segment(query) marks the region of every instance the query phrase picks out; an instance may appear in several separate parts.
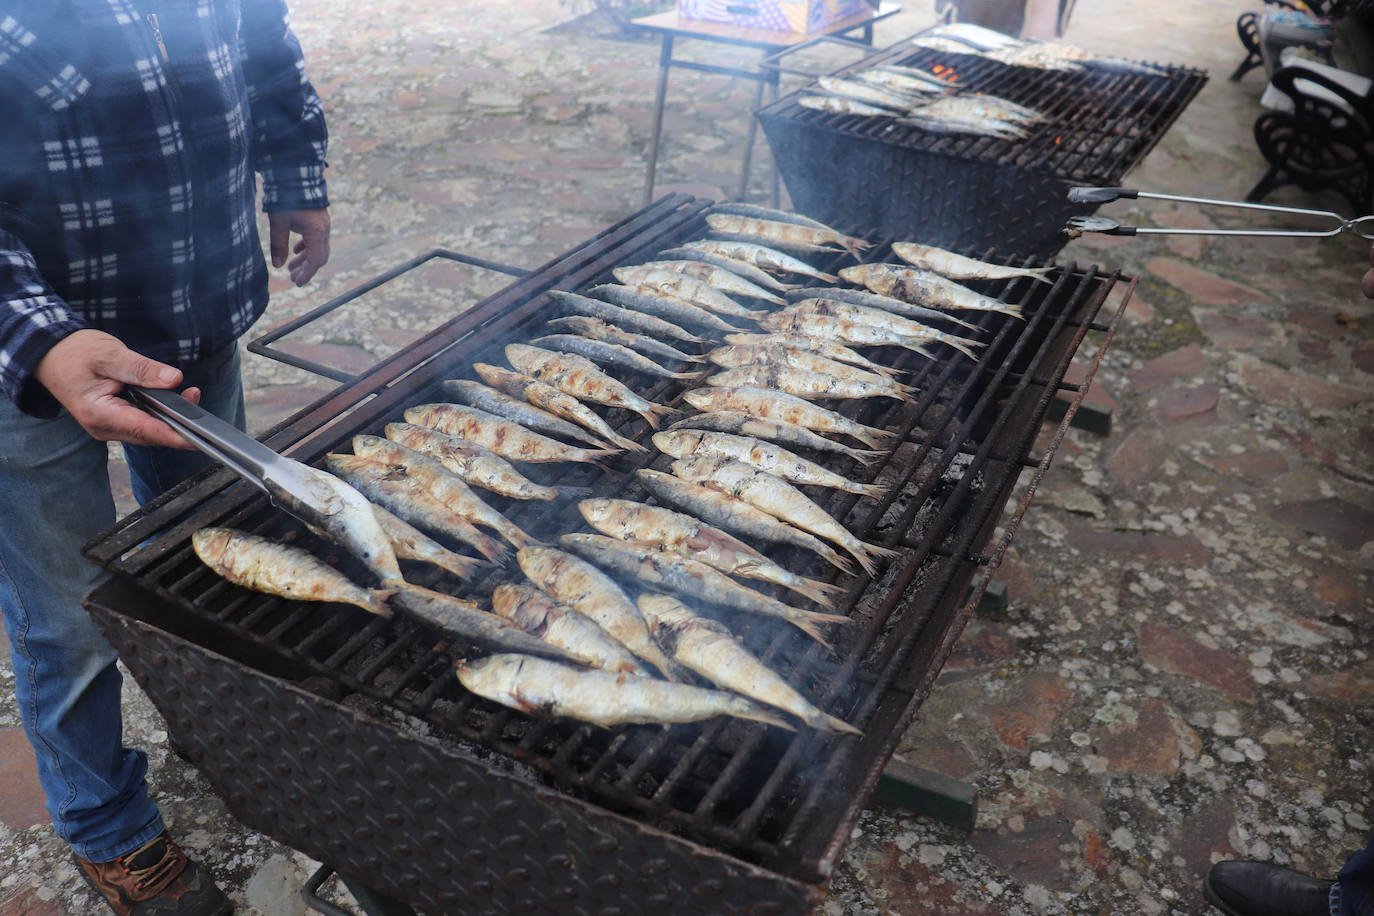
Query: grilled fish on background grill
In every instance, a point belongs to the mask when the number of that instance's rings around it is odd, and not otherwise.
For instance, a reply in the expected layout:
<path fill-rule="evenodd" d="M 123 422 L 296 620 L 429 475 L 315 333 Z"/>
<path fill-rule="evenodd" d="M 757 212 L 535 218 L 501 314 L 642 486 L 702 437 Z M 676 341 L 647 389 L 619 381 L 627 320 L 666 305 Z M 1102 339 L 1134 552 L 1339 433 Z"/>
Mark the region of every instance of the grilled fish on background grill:
<path fill-rule="evenodd" d="M 395 588 L 367 589 L 355 584 L 339 571 L 317 559 L 307 551 L 230 528 L 211 527 L 198 530 L 192 536 L 192 548 L 199 558 L 216 573 L 230 582 L 257 591 L 295 600 L 348 603 L 381 616 L 391 616 L 392 612 L 385 601 L 396 592 Z M 394 581 L 400 585 L 399 575 Z"/>
<path fill-rule="evenodd" d="M 355 435 L 352 441 L 354 453 L 359 456 L 403 468 L 432 496 L 451 510 L 476 524 L 492 529 L 517 548 L 540 543 L 475 494 L 464 481 L 433 457 L 380 437 L 365 435 Z"/>
<path fill-rule="evenodd" d="M 555 548 L 526 548 L 517 552 L 516 559 L 523 573 L 534 585 L 554 599 L 589 618 L 641 659 L 649 662 L 670 680 L 679 680 L 673 664 L 655 643 L 641 614 L 623 590 L 605 573 L 583 560 Z"/>
<path fill-rule="evenodd" d="M 897 119 L 897 123 L 929 132 L 943 134 L 964 134 L 988 136 L 1010 140 L 1021 140 L 1028 136 L 1027 132 L 1021 128 L 996 119 L 977 118 L 957 119 L 946 116 L 938 117 L 922 113 L 918 110 Z"/>
<path fill-rule="evenodd" d="M 627 674 L 575 667 L 517 654 L 500 654 L 456 665 L 456 676 L 466 689 L 489 700 L 526 713 L 563 716 L 606 727 L 624 724 L 686 723 L 727 715 L 794 730 L 792 726 L 754 702 L 730 693 Z"/>
<path fill-rule="evenodd" d="M 754 387 L 771 389 L 810 399 L 860 399 L 874 397 L 885 397 L 903 401 L 912 400 L 910 390 L 886 380 L 875 383 L 859 379 L 818 372 L 772 363 L 755 363 L 714 373 L 705 380 L 707 385 L 726 387 Z"/>
<path fill-rule="evenodd" d="M 471 407 L 511 421 L 535 432 L 572 439 L 591 444 L 597 448 L 607 448 L 608 444 L 591 435 L 584 429 L 506 392 L 469 380 L 447 379 L 442 384 L 443 393 L 455 403 Z"/>
<path fill-rule="evenodd" d="M 648 276 L 648 271 L 665 271 L 684 275 L 728 295 L 741 295 L 782 305 L 783 300 L 774 293 L 728 269 L 699 260 L 687 259 L 683 260 L 655 260 L 623 269 L 626 273 L 622 281 L 630 285 L 657 285 L 636 280 L 640 276 Z M 733 314 L 755 314 L 746 309 Z"/>
<path fill-rule="evenodd" d="M 574 654 L 556 645 L 529 634 L 469 601 L 418 586 L 406 585 L 401 588 L 394 599 L 395 603 L 423 620 L 485 648 L 497 651 L 514 651 L 540 655 L 562 660 L 581 661 Z"/>
<path fill-rule="evenodd" d="M 373 511 L 390 541 L 396 556 L 400 558 L 428 563 L 443 569 L 460 578 L 467 578 L 481 565 L 480 561 L 450 551 L 405 521 L 379 505 L 373 504 Z"/>
<path fill-rule="evenodd" d="M 844 591 L 838 587 L 799 576 L 784 569 L 757 551 L 723 531 L 693 517 L 664 508 L 620 499 L 596 498 L 581 501 L 577 507 L 588 523 L 602 533 L 622 540 L 650 544 L 698 561 L 727 574 L 782 585 L 826 607 L 833 607 L 830 595 Z"/>
<path fill-rule="evenodd" d="M 574 447 L 530 431 L 517 424 L 477 409 L 447 403 L 432 403 L 408 408 L 404 413 L 404 419 L 409 423 L 427 427 L 475 443 L 507 459 L 532 463 L 545 463 L 566 461 L 589 462 L 618 453 L 616 449 L 587 449 Z"/>
<path fill-rule="evenodd" d="M 768 513 L 802 529 L 836 543 L 856 559 L 869 575 L 876 575 L 878 559 L 898 556 L 898 551 L 862 542 L 823 509 L 790 484 L 772 475 L 731 458 L 688 458 L 672 462 L 672 472 L 685 480 L 698 483 L 744 500 Z"/>
<path fill-rule="evenodd" d="M 853 564 L 814 536 L 780 520 L 742 500 L 710 488 L 664 473 L 647 469 L 636 471 L 639 481 L 658 498 L 681 508 L 704 521 L 742 536 L 799 547 L 814 552 L 842 571 L 853 574 Z"/>
<path fill-rule="evenodd" d="M 311 491 L 310 506 L 301 506 L 290 492 L 272 486 L 270 477 L 267 481 L 275 499 L 290 512 L 300 518 L 314 519 L 317 524 L 313 529 L 339 544 L 360 560 L 384 583 L 403 580 L 390 540 L 382 529 L 367 499 L 355 489 L 336 477 L 319 469 L 302 464 L 300 468 Z"/>
<path fill-rule="evenodd" d="M 489 560 L 498 562 L 506 550 L 498 541 L 480 532 L 469 519 L 453 510 L 429 493 L 423 482 L 415 477 L 406 467 L 351 455 L 330 454 L 325 457 L 329 468 L 359 489 L 364 495 L 405 520 L 421 528 L 445 534 L 471 546 Z"/>
<path fill-rule="evenodd" d="M 876 67 L 861 71 L 855 74 L 858 80 L 895 92 L 911 95 L 922 95 L 943 92 L 944 88 L 926 80 L 883 67 Z"/>
<path fill-rule="evenodd" d="M 902 91 L 890 89 L 867 82 L 831 76 L 822 76 L 817 81 L 819 85 L 826 93 L 889 109 L 895 112 L 904 112 L 916 105 L 920 105 L 922 100 Z"/>
<path fill-rule="evenodd" d="M 1022 318 L 1021 306 L 982 296 L 964 286 L 930 271 L 897 264 L 865 264 L 843 269 L 840 273 L 846 281 L 862 285 L 879 294 L 907 300 L 930 307 L 996 312 Z"/>
<path fill-rule="evenodd" d="M 868 117 L 896 117 L 897 111 L 847 97 L 830 95 L 809 95 L 799 96 L 797 103 L 803 107 L 831 114 L 850 115 Z"/>
<path fill-rule="evenodd" d="M 689 342 L 701 342 L 702 338 L 670 322 L 636 309 L 624 308 L 606 301 L 557 290 L 553 290 L 548 294 L 565 309 L 576 314 L 599 319 L 620 327 L 632 329 L 654 337 L 669 338 Z"/>
<path fill-rule="evenodd" d="M 772 314 L 759 325 L 765 329 L 784 333 L 823 336 L 856 346 L 899 346 L 930 358 L 935 357 L 925 346 L 932 341 L 926 338 L 912 338 L 901 335 L 890 329 L 867 323 L 791 308 Z"/>
<path fill-rule="evenodd" d="M 844 454 L 867 466 L 883 455 L 884 451 L 856 449 L 823 437 L 802 426 L 779 420 L 755 417 L 739 411 L 723 410 L 691 415 L 670 425 L 667 430 L 691 429 L 714 431 L 754 437 L 831 453 Z"/>
<path fill-rule="evenodd" d="M 714 231 L 755 237 L 765 242 L 787 245 L 826 246 L 831 245 L 840 247 L 857 258 L 865 250 L 872 247 L 871 242 L 842 234 L 832 229 L 816 229 L 812 227 L 719 213 L 706 215 L 707 224 Z"/>
<path fill-rule="evenodd" d="M 800 259 L 755 242 L 731 241 L 706 239 L 686 243 L 683 247 L 713 253 L 743 261 L 765 270 L 787 272 L 811 277 L 829 283 L 837 282 L 838 277 L 820 271 Z"/>
<path fill-rule="evenodd" d="M 703 357 L 687 353 L 651 337 L 627 331 L 601 319 L 582 315 L 573 315 L 549 320 L 546 324 L 561 333 L 572 333 L 593 339 L 628 347 L 661 359 L 669 359 L 685 362 L 701 362 Z"/>
<path fill-rule="evenodd" d="M 540 485 L 528 480 L 503 458 L 475 443 L 420 425 L 399 422 L 388 424 L 384 430 L 385 436 L 392 441 L 435 458 L 448 469 L 468 483 L 514 499 L 554 500 L 560 495 L 557 488 Z"/>
<path fill-rule="evenodd" d="M 504 354 L 511 365 L 520 371 L 569 395 L 609 406 L 625 408 L 639 414 L 651 428 L 658 429 L 662 417 L 675 412 L 673 409 L 646 400 L 618 381 L 601 371 L 595 364 L 583 357 L 571 354 L 557 353 L 530 345 L 511 344 L 504 347 Z"/>
<path fill-rule="evenodd" d="M 985 347 L 985 343 L 961 338 L 913 320 L 883 310 L 826 299 L 808 299 L 793 304 L 784 311 L 816 314 L 870 325 L 912 340 L 922 340 L 943 343 L 971 357 L 975 356 L 971 347 Z"/>
<path fill-rule="evenodd" d="M 725 332 L 738 330 L 739 326 L 725 321 L 717 314 L 694 303 L 676 296 L 642 287 L 633 287 L 616 284 L 604 284 L 590 289 L 592 294 L 620 306 L 652 315 L 671 322 L 708 328 L 715 332 Z"/>
<path fill-rule="evenodd" d="M 653 676 L 626 647 L 614 639 L 592 620 L 556 602 L 546 594 L 528 585 L 506 583 L 494 589 L 491 599 L 493 612 L 523 631 L 565 651 L 577 661 L 592 667 L 649 677 Z"/>
<path fill-rule="evenodd" d="M 815 219 L 793 212 L 748 203 L 732 201 L 724 201 L 713 204 L 709 209 L 709 213 L 727 214 L 799 225 L 834 232 L 833 228 Z"/>
<path fill-rule="evenodd" d="M 725 433 L 697 430 L 662 431 L 653 436 L 653 442 L 663 453 L 675 458 L 700 457 L 732 458 L 795 484 L 820 486 L 868 496 L 880 496 L 887 488 L 878 484 L 864 484 L 853 481 L 777 446 L 757 439 Z"/>
<path fill-rule="evenodd" d="M 672 262 L 683 261 L 694 261 L 723 269 L 761 287 L 780 292 L 789 288 L 761 268 L 740 259 L 697 248 L 684 246 L 660 251 L 658 257 Z"/>
<path fill-rule="evenodd" d="M 759 310 L 746 308 L 737 303 L 722 291 L 701 280 L 681 272 L 647 265 L 614 268 L 613 274 L 620 283 L 637 289 L 648 290 L 674 296 L 713 312 L 748 319 L 765 313 Z"/>
<path fill-rule="evenodd" d="M 810 287 L 788 291 L 786 298 L 793 303 L 811 299 L 824 299 L 872 308 L 919 320 L 939 320 L 982 332 L 978 326 L 936 309 L 923 307 L 913 303 L 865 290 L 831 287 Z"/>
<path fill-rule="evenodd" d="M 893 371 L 881 366 L 882 372 L 875 372 L 833 359 L 807 348 L 765 338 L 769 343 L 749 344 L 727 344 L 708 353 L 707 357 L 714 365 L 728 369 L 760 364 L 782 366 L 850 378 L 878 385 L 894 385 Z M 784 341 L 790 339 L 782 335 L 777 335 Z"/>
<path fill-rule="evenodd" d="M 716 621 L 696 615 L 680 601 L 670 596 L 644 593 L 637 602 L 659 641 L 676 660 L 718 686 L 790 713 L 817 730 L 854 734 L 863 734 L 860 730 L 814 706 L 789 684 L 740 645 L 725 626 Z"/>
<path fill-rule="evenodd" d="M 847 346 L 826 338 L 796 333 L 767 333 L 763 334 L 732 334 L 725 337 L 726 344 L 744 347 L 783 348 L 811 353 L 831 361 L 853 365 L 884 377 L 891 378 L 897 374 L 897 370 L 870 360 Z"/>
<path fill-rule="evenodd" d="M 632 451 L 645 452 L 647 448 L 617 433 L 597 414 L 574 397 L 535 379 L 507 369 L 483 363 L 477 363 L 472 367 L 483 380 L 509 394 L 525 398 L 533 404 L 565 419 L 578 423 L 622 448 Z"/>
<path fill-rule="evenodd" d="M 679 373 L 670 371 L 652 360 L 624 346 L 570 334 L 553 334 L 536 338 L 529 343 L 542 348 L 581 356 L 603 365 L 615 366 L 659 377 L 679 379 L 692 377 L 693 373 Z"/>
<path fill-rule="evenodd" d="M 704 411 L 739 411 L 759 418 L 780 420 L 813 430 L 846 434 L 871 446 L 877 446 L 882 440 L 895 438 L 895 433 L 862 425 L 839 414 L 798 397 L 781 392 L 753 387 L 725 388 L 721 386 L 695 389 L 684 394 L 684 399 L 692 406 Z"/>
<path fill-rule="evenodd" d="M 992 264 L 932 246 L 909 242 L 894 242 L 891 247 L 894 254 L 913 266 L 933 272 L 952 279 L 999 280 L 1026 277 L 1049 283 L 1053 282 L 1047 275 L 1054 267 L 1024 268 Z"/>
<path fill-rule="evenodd" d="M 602 535 L 584 534 L 565 534 L 560 539 L 560 544 L 583 559 L 622 577 L 653 588 L 663 589 L 734 610 L 781 619 L 793 625 L 828 648 L 832 646 L 822 635 L 819 625 L 849 623 L 849 618 L 839 615 L 801 610 L 738 583 L 704 563 L 648 546 L 622 541 Z"/>

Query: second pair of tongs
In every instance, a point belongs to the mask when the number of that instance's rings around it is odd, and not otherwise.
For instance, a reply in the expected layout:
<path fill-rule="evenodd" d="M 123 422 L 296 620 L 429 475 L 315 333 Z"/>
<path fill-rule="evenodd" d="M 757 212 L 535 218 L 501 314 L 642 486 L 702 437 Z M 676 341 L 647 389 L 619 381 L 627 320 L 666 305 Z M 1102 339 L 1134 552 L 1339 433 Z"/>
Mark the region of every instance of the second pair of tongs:
<path fill-rule="evenodd" d="M 1369 240 L 1374 240 L 1374 215 L 1348 219 L 1333 211 L 1298 208 L 1248 202 L 1211 199 L 1140 191 L 1135 189 L 1102 187 L 1075 187 L 1068 190 L 1068 199 L 1075 203 L 1105 203 L 1119 199 L 1154 199 L 1203 205 L 1239 208 L 1313 217 L 1331 222 L 1329 228 L 1307 229 L 1237 229 L 1136 227 L 1124 226 L 1110 218 L 1098 216 L 1076 216 L 1069 219 L 1063 231 L 1072 238 L 1087 232 L 1124 236 L 1164 234 L 1329 238 L 1348 232 Z"/>

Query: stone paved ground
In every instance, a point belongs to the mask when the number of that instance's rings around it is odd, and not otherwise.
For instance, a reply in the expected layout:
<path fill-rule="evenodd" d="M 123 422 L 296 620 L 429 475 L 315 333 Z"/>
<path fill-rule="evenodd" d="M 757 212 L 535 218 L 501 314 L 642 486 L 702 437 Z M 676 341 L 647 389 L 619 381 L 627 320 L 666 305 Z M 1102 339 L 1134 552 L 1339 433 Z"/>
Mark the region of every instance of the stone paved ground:
<path fill-rule="evenodd" d="M 822 910 L 827 914 L 990 913 L 1205 913 L 1197 882 L 1211 860 L 1248 855 L 1328 874 L 1370 834 L 1371 637 L 1370 562 L 1374 532 L 1374 309 L 1355 289 L 1366 252 L 1357 242 L 1097 238 L 1073 243 L 1062 258 L 1107 264 L 1141 277 L 1126 323 L 1102 370 L 1103 394 L 1117 403 L 1111 435 L 1071 432 L 1001 574 L 1012 595 L 1006 615 L 974 619 L 900 752 L 909 760 L 978 785 L 983 810 L 972 836 L 884 808 L 866 812 Z M 609 39 L 583 30 L 540 31 L 568 16 L 553 0 L 484 6 L 424 2 L 295 0 L 296 25 L 331 118 L 334 260 L 310 289 L 288 290 L 280 280 L 265 327 L 288 319 L 409 256 L 440 244 L 526 267 L 537 264 L 638 206 L 657 45 Z M 1239 55 L 1232 25 L 1245 0 L 1080 0 L 1069 39 L 1090 48 L 1210 68 L 1214 80 L 1129 182 L 1141 187 L 1225 198 L 1240 198 L 1262 169 L 1249 137 L 1262 77 L 1224 81 Z M 160 719 L 134 687 L 128 687 L 129 740 L 150 750 L 152 781 L 179 836 L 210 864 L 245 912 L 299 914 L 295 892 L 313 863 L 234 824 L 192 769 L 169 755 Z M 97 912 L 46 824 L 11 700 L 0 702 L 0 896 L 0 916 Z M 502 283 L 496 276 L 432 268 L 409 286 L 291 339 L 296 351 L 349 370 L 362 368 Z M 660 185 L 715 195 L 732 184 L 751 86 L 719 76 L 675 72 Z M 246 359 L 251 425 L 260 431 L 328 389 L 329 384 L 251 355 Z M 1234 214 L 1145 204 L 1112 206 L 1125 222 L 1240 226 Z M 899 20 L 879 28 L 882 44 L 931 21 L 928 3 L 913 2 Z M 1327 206 L 1335 202 L 1285 191 L 1276 201 Z"/>

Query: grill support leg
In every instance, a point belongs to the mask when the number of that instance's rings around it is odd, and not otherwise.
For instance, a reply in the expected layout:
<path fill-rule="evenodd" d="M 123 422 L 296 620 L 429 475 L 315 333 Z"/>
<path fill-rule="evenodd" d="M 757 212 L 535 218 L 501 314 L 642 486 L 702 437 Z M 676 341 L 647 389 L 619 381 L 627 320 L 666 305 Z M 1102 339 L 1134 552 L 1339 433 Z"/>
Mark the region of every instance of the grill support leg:
<path fill-rule="evenodd" d="M 971 785 L 913 765 L 894 756 L 888 763 L 880 777 L 871 800 L 891 806 L 905 809 L 919 815 L 932 818 L 966 831 L 972 831 L 976 823 L 977 809 L 977 789 Z"/>

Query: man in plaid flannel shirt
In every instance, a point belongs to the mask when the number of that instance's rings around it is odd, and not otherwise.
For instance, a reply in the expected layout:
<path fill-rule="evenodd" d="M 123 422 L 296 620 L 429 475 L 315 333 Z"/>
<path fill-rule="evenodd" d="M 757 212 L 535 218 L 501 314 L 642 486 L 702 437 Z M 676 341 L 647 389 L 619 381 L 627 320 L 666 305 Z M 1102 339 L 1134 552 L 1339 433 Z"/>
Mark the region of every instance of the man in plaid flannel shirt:
<path fill-rule="evenodd" d="M 118 913 L 216 914 L 230 911 L 229 901 L 169 838 L 147 791 L 145 755 L 122 746 L 119 675 L 114 654 L 80 606 L 80 597 L 99 581 L 99 571 L 78 556 L 79 545 L 115 520 L 106 471 L 107 441 L 124 442 L 137 498 L 146 500 L 204 464 L 170 428 L 119 397 L 124 384 L 180 389 L 212 412 L 244 425 L 236 341 L 267 307 L 267 274 L 254 215 L 255 173 L 261 174 L 272 261 L 304 285 L 328 258 L 329 223 L 324 179 L 326 130 L 318 97 L 305 76 L 299 44 L 289 29 L 283 0 L 0 0 L 0 388 L 0 601 L 14 661 L 17 706 L 35 753 L 53 827 L 72 847 L 81 871 Z"/>

